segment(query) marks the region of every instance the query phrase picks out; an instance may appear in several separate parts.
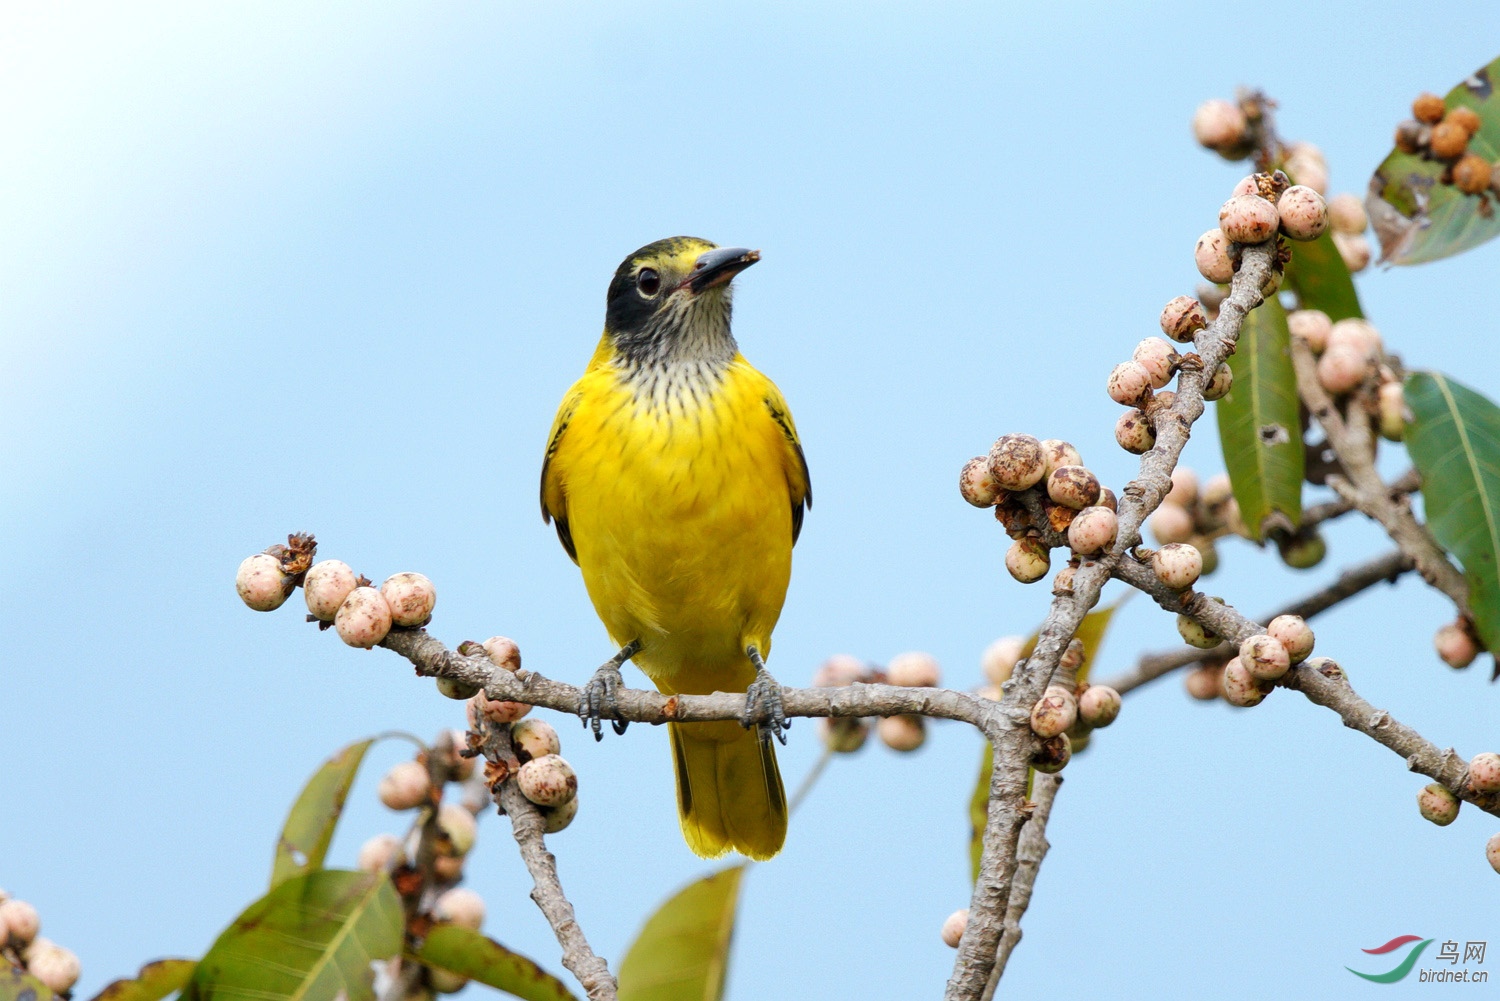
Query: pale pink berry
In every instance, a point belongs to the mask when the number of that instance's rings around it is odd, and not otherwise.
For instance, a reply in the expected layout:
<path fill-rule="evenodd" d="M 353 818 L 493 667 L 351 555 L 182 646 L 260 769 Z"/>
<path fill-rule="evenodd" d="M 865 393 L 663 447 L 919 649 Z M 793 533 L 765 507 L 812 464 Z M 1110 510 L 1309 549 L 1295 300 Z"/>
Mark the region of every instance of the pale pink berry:
<path fill-rule="evenodd" d="M 1082 459 L 1076 448 L 1069 442 L 1058 439 L 1046 439 L 1041 442 L 1044 461 L 1044 478 L 1052 473 L 1055 469 L 1065 466 L 1077 466 L 1082 465 Z"/>
<path fill-rule="evenodd" d="M 1221 399 L 1229 393 L 1233 385 L 1233 373 L 1228 363 L 1221 363 L 1214 371 L 1213 377 L 1203 386 L 1202 394 L 1205 401 L 1212 402 Z"/>
<path fill-rule="evenodd" d="M 1043 741 L 1030 760 L 1030 764 L 1036 771 L 1049 774 L 1061 771 L 1070 761 L 1073 744 L 1067 733 L 1060 733 Z"/>
<path fill-rule="evenodd" d="M 1355 348 L 1348 346 L 1330 346 L 1317 363 L 1317 378 L 1323 389 L 1334 395 L 1344 395 L 1359 387 L 1364 381 L 1371 368 L 1368 357 Z"/>
<path fill-rule="evenodd" d="M 577 776 L 570 764 L 557 754 L 549 754 L 531 759 L 523 764 L 517 774 L 518 786 L 527 799 L 540 806 L 556 806 L 577 795 Z"/>
<path fill-rule="evenodd" d="M 1328 339 L 1328 348 L 1348 347 L 1358 351 L 1366 358 L 1377 359 L 1383 355 L 1383 341 L 1377 329 L 1367 321 L 1361 318 L 1347 318 L 1331 324 Z"/>
<path fill-rule="evenodd" d="M 1115 542 L 1118 528 L 1118 517 L 1114 512 L 1103 506 L 1084 507 L 1069 525 L 1067 536 L 1070 547 L 1080 555 L 1091 555 L 1105 550 Z"/>
<path fill-rule="evenodd" d="M 395 834 L 383 833 L 368 839 L 359 850 L 357 858 L 357 869 L 367 872 L 378 872 L 389 871 L 403 856 L 401 841 Z"/>
<path fill-rule="evenodd" d="M 390 606 L 375 587 L 363 586 L 352 590 L 335 614 L 335 627 L 341 639 L 350 646 L 367 649 L 375 646 L 386 637 L 392 625 Z"/>
<path fill-rule="evenodd" d="M 1161 545 L 1184 543 L 1194 535 L 1195 525 L 1193 514 L 1184 506 L 1174 503 L 1162 503 L 1149 519 L 1148 526 L 1156 541 Z"/>
<path fill-rule="evenodd" d="M 75 985 L 80 976 L 81 968 L 79 959 L 73 952 L 61 946 L 49 943 L 45 948 L 33 950 L 28 954 L 26 972 L 56 994 L 67 992 Z M 27 992 L 23 990 L 19 996 L 26 996 Z"/>
<path fill-rule="evenodd" d="M 1075 510 L 1080 510 L 1097 502 L 1101 486 L 1096 476 L 1086 467 L 1075 465 L 1057 467 L 1047 479 L 1047 494 L 1054 502 Z"/>
<path fill-rule="evenodd" d="M 1326 158 L 1317 147 L 1309 143 L 1293 143 L 1288 148 L 1288 153 L 1284 166 L 1285 172 L 1298 184 L 1307 186 L 1320 194 L 1326 194 L 1328 182 L 1328 168 Z"/>
<path fill-rule="evenodd" d="M 1327 206 L 1331 226 L 1336 232 L 1356 235 L 1363 234 L 1368 226 L 1368 217 L 1363 203 L 1356 195 L 1349 193 L 1341 193 L 1328 200 Z"/>
<path fill-rule="evenodd" d="M 1132 353 L 1132 359 L 1147 369 L 1153 390 L 1164 388 L 1172 379 L 1176 371 L 1180 356 L 1171 343 L 1159 337 L 1149 337 L 1140 341 Z"/>
<path fill-rule="evenodd" d="M 1496 872 L 1500 872 L 1500 832 L 1489 838 L 1486 844 L 1486 857 L 1492 867 Z"/>
<path fill-rule="evenodd" d="M 1201 275 L 1207 280 L 1217 283 L 1227 283 L 1232 280 L 1235 270 L 1233 261 L 1230 255 L 1230 240 L 1222 230 L 1216 227 L 1204 233 L 1199 239 L 1195 247 L 1195 262 Z"/>
<path fill-rule="evenodd" d="M 1471 759 L 1469 766 L 1469 787 L 1476 792 L 1483 793 L 1500 792 L 1500 754 L 1493 752 L 1482 752 Z"/>
<path fill-rule="evenodd" d="M 888 683 L 895 686 L 936 688 L 940 682 L 940 668 L 938 662 L 931 654 L 923 652 L 905 652 L 892 657 L 887 665 L 886 672 Z"/>
<path fill-rule="evenodd" d="M 1221 694 L 1227 702 L 1238 707 L 1252 707 L 1262 702 L 1272 689 L 1273 685 L 1253 677 L 1241 662 L 1239 657 L 1230 660 L 1224 667 L 1221 679 Z"/>
<path fill-rule="evenodd" d="M 1220 230 L 1229 241 L 1244 244 L 1258 244 L 1269 240 L 1276 234 L 1279 222 L 1276 206 L 1258 195 L 1235 195 L 1223 204 L 1219 213 Z"/>
<path fill-rule="evenodd" d="M 1197 299 L 1186 295 L 1176 297 L 1167 303 L 1160 316 L 1160 327 L 1165 335 L 1175 341 L 1182 343 L 1192 342 L 1196 332 L 1205 328 L 1209 322 L 1203 305 Z"/>
<path fill-rule="evenodd" d="M 1196 620 L 1186 615 L 1179 615 L 1176 620 L 1177 628 L 1182 639 L 1189 645 L 1199 649 L 1212 649 L 1220 645 L 1222 638 L 1208 630 Z"/>
<path fill-rule="evenodd" d="M 446 698 L 461 701 L 471 698 L 481 690 L 479 685 L 453 678 L 440 676 L 435 679 L 437 690 Z"/>
<path fill-rule="evenodd" d="M 432 860 L 432 870 L 439 883 L 453 883 L 458 881 L 462 878 L 465 859 L 464 855 L 448 855 L 440 854 Z"/>
<path fill-rule="evenodd" d="M 479 894 L 469 888 L 455 887 L 446 891 L 438 897 L 433 906 L 433 916 L 438 920 L 474 930 L 478 930 L 483 923 L 486 911 L 483 900 Z"/>
<path fill-rule="evenodd" d="M 1449 789 L 1439 783 L 1433 782 L 1423 787 L 1418 796 L 1419 810 L 1423 818 L 1439 826 L 1447 826 L 1455 820 L 1459 813 L 1460 801 Z"/>
<path fill-rule="evenodd" d="M 1450 667 L 1460 669 L 1468 667 L 1479 654 L 1479 647 L 1470 631 L 1460 622 L 1452 622 L 1440 628 L 1434 636 L 1434 647 L 1439 657 Z"/>
<path fill-rule="evenodd" d="M 494 636 L 483 642 L 482 647 L 487 657 L 495 667 L 514 673 L 521 669 L 521 655 L 517 644 L 512 639 L 502 636 Z"/>
<path fill-rule="evenodd" d="M 969 459 L 962 468 L 960 475 L 960 492 L 965 501 L 973 506 L 982 508 L 994 506 L 1001 492 L 1001 488 L 990 471 L 988 456 L 981 456 Z"/>
<path fill-rule="evenodd" d="M 1154 429 L 1143 410 L 1136 408 L 1125 410 L 1117 421 L 1115 432 L 1117 443 L 1128 452 L 1135 454 L 1143 454 L 1154 447 L 1156 439 Z"/>
<path fill-rule="evenodd" d="M 1152 375 L 1145 366 L 1134 360 L 1116 365 L 1111 372 L 1107 381 L 1107 391 L 1111 399 L 1123 406 L 1139 406 L 1150 397 L 1152 386 Z"/>
<path fill-rule="evenodd" d="M 984 675 L 991 684 L 999 686 L 1009 679 L 1016 665 L 1022 657 L 1027 643 L 1026 638 L 1019 636 L 1006 636 L 993 641 L 984 651 L 981 658 L 981 665 Z"/>
<path fill-rule="evenodd" d="M 560 753 L 560 741 L 558 733 L 550 723 L 539 718 L 531 718 L 521 720 L 511 725 L 512 741 L 518 756 L 522 761 Z"/>
<path fill-rule="evenodd" d="M 1072 693 L 1060 687 L 1052 686 L 1033 706 L 1030 716 L 1030 724 L 1033 732 L 1043 739 L 1048 739 L 1069 729 L 1077 719 L 1078 703 Z"/>
<path fill-rule="evenodd" d="M 494 724 L 509 724 L 515 722 L 528 714 L 532 707 L 524 703 L 491 699 L 482 689 L 470 699 L 468 705 L 468 714 L 471 727 L 477 727 L 480 717 Z"/>
<path fill-rule="evenodd" d="M 1332 239 L 1350 273 L 1357 273 L 1365 269 L 1371 261 L 1372 248 L 1364 235 L 1335 232 Z"/>
<path fill-rule="evenodd" d="M 1243 111 L 1236 105 L 1220 99 L 1207 100 L 1197 108 L 1192 119 L 1192 128 L 1195 139 L 1203 147 L 1217 151 L 1231 149 L 1244 139 L 1248 123 Z"/>
<path fill-rule="evenodd" d="M 1329 227 L 1329 214 L 1323 196 L 1309 186 L 1298 184 L 1290 187 L 1282 194 L 1275 207 L 1279 216 L 1281 232 L 1291 240 L 1306 241 L 1316 239 Z"/>
<path fill-rule="evenodd" d="M 1201 492 L 1202 503 L 1207 507 L 1214 508 L 1224 504 L 1232 499 L 1232 484 L 1228 475 L 1221 473 L 1209 478 L 1203 485 Z"/>
<path fill-rule="evenodd" d="M 822 741 L 829 750 L 835 753 L 852 753 L 859 750 L 867 740 L 869 728 L 864 720 L 852 718 L 834 718 L 824 717 L 819 720 L 819 731 Z"/>
<path fill-rule="evenodd" d="M 580 799 L 577 796 L 560 805 L 552 807 L 543 807 L 539 808 L 546 834 L 555 834 L 565 829 L 572 823 L 578 812 Z"/>
<path fill-rule="evenodd" d="M 390 605 L 392 621 L 395 626 L 410 628 L 425 625 L 430 619 L 436 598 L 435 588 L 430 580 L 422 574 L 413 572 L 402 572 L 393 575 L 381 584 L 380 591 Z"/>
<path fill-rule="evenodd" d="M 308 612 L 317 619 L 326 622 L 333 622 L 338 610 L 350 593 L 359 586 L 358 577 L 348 565 L 338 560 L 324 560 L 313 565 L 308 571 L 304 580 L 304 594 Z"/>
<path fill-rule="evenodd" d="M 33 905 L 20 899 L 12 898 L 0 903 L 0 942 L 8 941 L 13 946 L 20 947 L 32 942 L 36 937 L 40 928 L 39 914 Z"/>
<path fill-rule="evenodd" d="M 246 558 L 239 566 L 236 576 L 236 589 L 243 602 L 254 611 L 273 611 L 283 604 L 293 588 L 290 578 L 282 571 L 280 560 L 268 554 L 260 553 Z"/>
<path fill-rule="evenodd" d="M 465 856 L 473 847 L 477 836 L 477 824 L 473 814 L 458 803 L 449 802 L 441 805 L 437 815 L 437 825 L 440 831 L 447 839 L 454 856 Z"/>
<path fill-rule="evenodd" d="M 1377 398 L 1379 431 L 1382 437 L 1395 442 L 1403 441 L 1407 420 L 1407 411 L 1402 384 L 1396 380 L 1382 384 L 1379 388 Z"/>
<path fill-rule="evenodd" d="M 1298 664 L 1304 661 L 1313 650 L 1315 641 L 1314 633 L 1301 616 L 1286 614 L 1274 617 L 1267 627 L 1267 634 L 1280 643 L 1287 653 L 1291 664 Z"/>
<path fill-rule="evenodd" d="M 1274 681 L 1286 674 L 1291 662 L 1287 648 L 1272 636 L 1265 634 L 1256 634 L 1245 639 L 1240 645 L 1238 658 L 1251 676 L 1261 681 Z"/>
<path fill-rule="evenodd" d="M 1041 480 L 1045 472 L 1045 463 L 1040 441 L 1032 436 L 1023 434 L 1007 434 L 997 440 L 992 447 L 988 459 L 991 473 L 995 481 L 1003 489 L 1014 491 L 1027 489 Z"/>
<path fill-rule="evenodd" d="M 867 672 L 867 665 L 860 659 L 848 654 L 835 654 L 823 662 L 814 674 L 812 681 L 812 687 L 842 687 L 850 685 L 862 679 Z"/>
<path fill-rule="evenodd" d="M 1078 699 L 1078 712 L 1080 720 L 1090 727 L 1099 728 L 1108 726 L 1118 717 L 1122 703 L 1120 694 L 1112 687 L 1101 685 L 1090 685 Z"/>
<path fill-rule="evenodd" d="M 1191 468 L 1183 466 L 1177 466 L 1171 474 L 1171 486 L 1164 498 L 1164 502 L 1181 505 L 1185 508 L 1190 508 L 1196 503 L 1199 487 L 1197 474 Z"/>
<path fill-rule="evenodd" d="M 408 810 L 427 804 L 431 790 L 428 768 L 416 761 L 408 760 L 393 766 L 380 781 L 377 792 L 380 801 L 388 808 L 394 810 Z"/>
<path fill-rule="evenodd" d="M 1076 672 L 1082 665 L 1085 658 L 1085 648 L 1082 641 L 1076 637 L 1071 639 L 1059 658 L 1058 667 L 1065 672 Z"/>
<path fill-rule="evenodd" d="M 1242 195 L 1259 195 L 1260 187 L 1257 175 L 1253 174 L 1244 177 L 1236 183 L 1231 192 L 1231 197 Z"/>
<path fill-rule="evenodd" d="M 1158 548 L 1152 555 L 1152 566 L 1158 580 L 1165 586 L 1174 590 L 1182 590 L 1192 586 L 1201 575 L 1203 568 L 1203 559 L 1199 549 L 1188 543 L 1171 543 Z"/>
<path fill-rule="evenodd" d="M 968 909 L 961 909 L 950 915 L 943 923 L 941 931 L 941 936 L 943 943 L 951 948 L 957 948 L 968 923 Z"/>
<path fill-rule="evenodd" d="M 1320 354 L 1326 350 L 1332 327 L 1330 319 L 1324 311 L 1313 309 L 1301 309 L 1290 313 L 1287 318 L 1289 330 L 1292 336 L 1305 342 L 1314 354 Z"/>
<path fill-rule="evenodd" d="M 1200 667 L 1188 672 L 1184 678 L 1184 686 L 1190 697 L 1199 701 L 1214 701 L 1221 697 L 1222 676 L 1223 668 L 1214 664 Z"/>
<path fill-rule="evenodd" d="M 920 747 L 925 740 L 925 728 L 924 721 L 921 716 L 903 714 L 881 718 L 877 724 L 877 735 L 886 746 L 898 752 L 910 752 Z"/>
<path fill-rule="evenodd" d="M 1032 583 L 1044 577 L 1050 568 L 1050 554 L 1048 548 L 1036 539 L 1027 537 L 1015 540 L 1009 548 L 1005 558 L 1006 568 L 1015 579 L 1022 583 Z"/>

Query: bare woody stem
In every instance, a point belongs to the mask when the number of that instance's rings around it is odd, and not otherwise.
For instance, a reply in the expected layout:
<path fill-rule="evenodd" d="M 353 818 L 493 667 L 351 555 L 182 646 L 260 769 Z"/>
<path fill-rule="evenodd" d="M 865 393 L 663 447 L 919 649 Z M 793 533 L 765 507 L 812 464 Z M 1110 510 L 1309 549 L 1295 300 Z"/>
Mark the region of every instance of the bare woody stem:
<path fill-rule="evenodd" d="M 1017 865 L 995 963 L 984 988 L 980 1001 L 991 1001 L 1012 953 L 1022 938 L 1021 921 L 1029 905 L 1040 866 L 1051 846 L 1046 838 L 1046 828 L 1056 796 L 1063 779 L 1061 775 L 1038 774 L 1033 785 L 1033 810 L 1021 834 L 1017 849 Z"/>
<path fill-rule="evenodd" d="M 1395 498 L 1374 467 L 1375 444 L 1369 420 L 1359 396 L 1352 397 L 1348 421 L 1317 379 L 1317 363 L 1308 344 L 1294 337 L 1291 346 L 1299 393 L 1309 411 L 1322 428 L 1346 475 L 1330 475 L 1328 482 L 1341 498 L 1380 524 L 1400 549 L 1410 557 L 1424 580 L 1451 598 L 1461 615 L 1469 615 L 1467 584 L 1459 571 L 1405 503 Z"/>
<path fill-rule="evenodd" d="M 1500 816 L 1500 793 L 1477 793 L 1469 788 L 1467 763 L 1453 748 L 1441 749 L 1412 728 L 1396 720 L 1388 711 L 1373 706 L 1353 690 L 1342 668 L 1323 673 L 1304 664 L 1292 668 L 1277 685 L 1303 693 L 1310 701 L 1337 712 L 1345 725 L 1368 736 L 1405 758 L 1408 769 L 1428 776 L 1443 784 L 1455 795 L 1496 816 Z M 1118 578 L 1151 595 L 1163 609 L 1188 615 L 1210 630 L 1237 645 L 1247 637 L 1265 632 L 1263 626 L 1247 618 L 1229 605 L 1220 603 L 1197 592 L 1175 592 L 1162 585 L 1148 566 L 1128 559 L 1115 569 Z"/>

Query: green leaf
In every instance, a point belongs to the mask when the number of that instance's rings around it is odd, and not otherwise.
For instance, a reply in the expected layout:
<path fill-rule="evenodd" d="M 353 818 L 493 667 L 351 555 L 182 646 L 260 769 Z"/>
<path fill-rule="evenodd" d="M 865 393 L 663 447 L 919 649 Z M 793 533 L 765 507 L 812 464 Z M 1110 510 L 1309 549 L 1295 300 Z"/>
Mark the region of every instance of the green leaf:
<path fill-rule="evenodd" d="M 196 966 L 196 961 L 184 959 L 166 959 L 149 963 L 143 966 L 134 978 L 116 980 L 107 985 L 92 1001 L 157 1001 L 182 988 L 187 982 Z"/>
<path fill-rule="evenodd" d="M 576 1001 L 575 997 L 560 980 L 548 973 L 532 960 L 508 949 L 477 931 L 455 925 L 439 924 L 433 928 L 413 955 L 424 964 L 445 970 L 530 1001 Z"/>
<path fill-rule="evenodd" d="M 987 819 L 988 801 L 993 768 L 993 748 L 986 740 L 978 777 L 969 802 L 971 878 L 977 879 L 982 849 L 982 838 Z M 1083 642 L 1085 656 L 1076 676 L 1079 682 L 1086 683 L 1091 668 L 1096 659 L 1113 616 L 1128 597 L 1128 594 L 1112 604 L 1087 613 L 1074 635 Z M 1022 657 L 1030 657 L 1034 650 L 1040 634 L 1034 632 L 1023 648 Z M 1027 793 L 1029 797 L 1035 772 L 1028 770 Z"/>
<path fill-rule="evenodd" d="M 1351 273 L 1334 243 L 1330 229 L 1314 241 L 1293 243 L 1292 257 L 1285 274 L 1285 286 L 1297 294 L 1301 308 L 1322 310 L 1334 321 L 1350 318 L 1364 318 Z"/>
<path fill-rule="evenodd" d="M 1500 545 L 1500 408 L 1482 395 L 1436 372 L 1419 371 L 1408 374 L 1404 388 L 1405 400 L 1414 417 L 1405 434 L 1406 447 L 1421 477 L 1424 508 L 1431 533 L 1461 561 L 1468 585 L 1470 607 L 1479 636 L 1488 650 L 1500 651 L 1500 566 L 1496 566 Z"/>
<path fill-rule="evenodd" d="M 1300 411 L 1285 311 L 1274 296 L 1246 316 L 1235 353 L 1228 359 L 1234 377 L 1231 392 L 1216 404 L 1221 446 L 1240 514 L 1252 537 L 1262 542 L 1267 530 L 1278 525 L 1286 531 L 1295 530 L 1301 519 L 1301 493 L 1305 456 L 1301 436 Z"/>
<path fill-rule="evenodd" d="M 219 937 L 198 964 L 182 995 L 182 1001 L 255 998 L 264 1001 L 284 998 L 293 1001 L 325 1001 L 341 994 L 349 1001 L 374 1001 L 372 960 L 394 957 L 401 950 L 404 924 L 401 902 L 386 874 L 323 870 L 286 880 L 247 908 Z"/>
<path fill-rule="evenodd" d="M 365 755 L 377 738 L 370 738 L 346 746 L 327 761 L 311 776 L 291 808 L 276 847 L 270 886 L 274 888 L 287 879 L 321 869 L 348 794 Z"/>
<path fill-rule="evenodd" d="M 1500 216 L 1494 194 L 1468 195 L 1443 180 L 1447 164 L 1394 148 L 1373 174 L 1365 203 L 1381 243 L 1381 262 L 1402 265 L 1421 263 L 1451 256 L 1479 245 L 1500 234 Z M 1467 150 L 1493 163 L 1500 155 L 1500 102 L 1493 90 L 1500 81 L 1500 57 L 1451 90 L 1445 97 L 1446 108 L 1471 107 L 1481 118 L 1481 128 L 1471 139 Z"/>
<path fill-rule="evenodd" d="M 0 1001 L 50 1001 L 56 996 L 42 982 L 18 969 L 10 966 L 8 962 L 0 958 Z"/>
<path fill-rule="evenodd" d="M 745 868 L 744 864 L 721 870 L 692 883 L 670 898 L 649 918 L 619 966 L 619 1001 L 719 1001 L 723 995 L 735 922 L 739 885 Z"/>

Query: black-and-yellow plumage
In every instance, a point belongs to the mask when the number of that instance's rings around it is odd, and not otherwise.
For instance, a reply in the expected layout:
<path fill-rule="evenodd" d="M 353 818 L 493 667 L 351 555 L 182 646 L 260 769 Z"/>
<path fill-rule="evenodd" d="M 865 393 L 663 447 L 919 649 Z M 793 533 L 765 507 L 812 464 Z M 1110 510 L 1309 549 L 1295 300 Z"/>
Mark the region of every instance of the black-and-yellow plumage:
<path fill-rule="evenodd" d="M 565 395 L 549 438 L 541 483 L 543 516 L 553 521 L 562 544 L 580 568 L 595 608 L 617 646 L 640 645 L 632 660 L 665 694 L 747 690 L 757 675 L 748 650 L 767 656 L 789 581 L 792 548 L 812 497 L 807 466 L 787 404 L 773 383 L 744 360 L 730 331 L 729 280 L 759 255 L 680 236 L 646 246 L 622 262 L 609 288 L 605 331 L 585 373 Z M 722 722 L 669 724 L 677 776 L 679 812 L 688 845 L 709 858 L 733 849 L 757 859 L 777 853 L 786 835 L 786 803 L 774 751 L 764 732 Z"/>

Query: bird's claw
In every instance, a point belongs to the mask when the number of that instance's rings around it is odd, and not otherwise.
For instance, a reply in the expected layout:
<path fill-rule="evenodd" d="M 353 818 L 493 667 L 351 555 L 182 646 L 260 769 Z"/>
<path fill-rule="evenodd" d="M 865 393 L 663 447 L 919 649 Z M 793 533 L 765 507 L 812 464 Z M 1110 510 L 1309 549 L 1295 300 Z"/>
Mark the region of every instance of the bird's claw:
<path fill-rule="evenodd" d="M 746 705 L 740 720 L 743 727 L 747 729 L 758 725 L 763 739 L 774 736 L 782 745 L 786 744 L 785 730 L 789 729 L 790 723 L 785 716 L 780 685 L 764 667 L 760 667 L 754 680 L 747 690 Z"/>
<path fill-rule="evenodd" d="M 585 727 L 591 727 L 596 742 L 602 740 L 601 718 L 610 717 L 612 727 L 617 734 L 624 734 L 629 722 L 618 717 L 617 692 L 624 684 L 618 663 L 611 661 L 601 666 L 583 688 L 579 714 Z"/>

